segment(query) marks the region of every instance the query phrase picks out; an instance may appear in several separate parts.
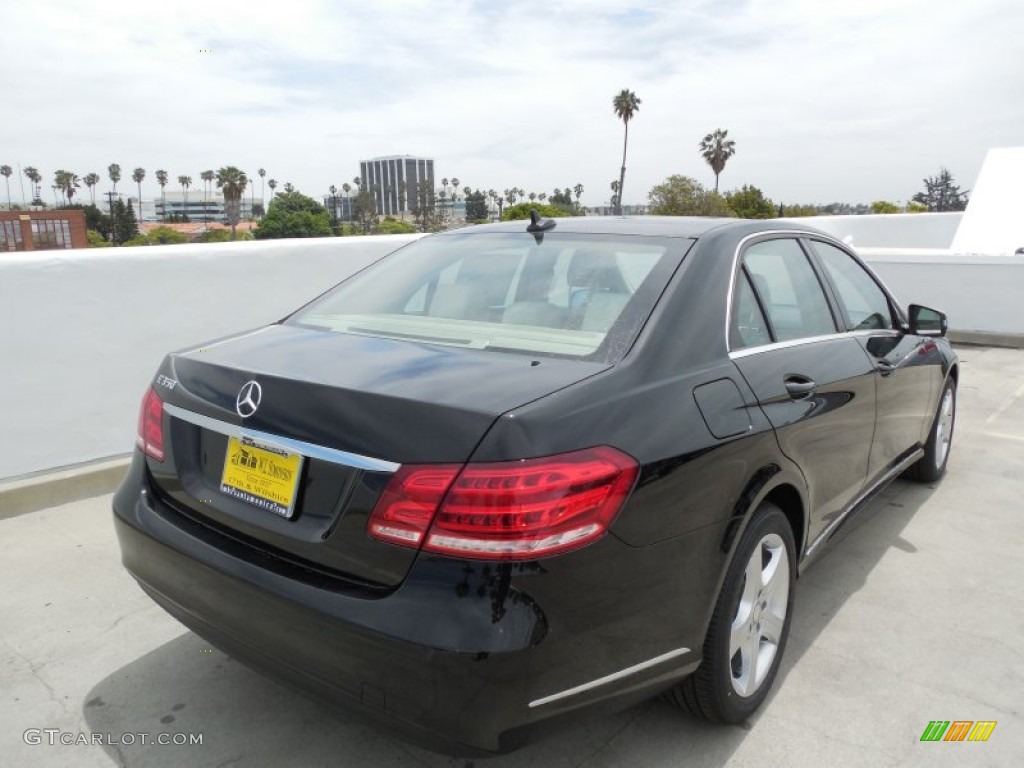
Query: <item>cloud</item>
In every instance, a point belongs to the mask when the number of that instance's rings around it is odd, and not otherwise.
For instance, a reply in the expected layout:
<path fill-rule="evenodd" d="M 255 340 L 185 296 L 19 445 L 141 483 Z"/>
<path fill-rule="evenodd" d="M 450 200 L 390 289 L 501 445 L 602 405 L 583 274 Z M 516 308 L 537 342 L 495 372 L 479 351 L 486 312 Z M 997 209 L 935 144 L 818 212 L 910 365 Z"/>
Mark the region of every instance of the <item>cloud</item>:
<path fill-rule="evenodd" d="M 626 201 L 643 201 L 649 188 L 674 172 L 713 184 L 713 175 L 697 154 L 697 141 L 714 127 L 728 128 L 738 150 L 721 177 L 724 189 L 752 182 L 778 201 L 905 200 L 942 164 L 969 187 L 989 146 L 1019 144 L 1024 117 L 1024 62 L 1017 49 L 1024 36 L 1024 14 L 1013 0 L 938 5 L 922 0 L 828 4 L 803 0 L 747 0 L 625 3 L 606 0 L 501 3 L 455 0 L 358 3 L 296 0 L 264 6 L 234 0 L 179 6 L 109 0 L 103 3 L 37 0 L 5 9 L 5 43 L 0 55 L 7 77 L 0 128 L 0 163 L 36 165 L 49 179 L 57 168 L 104 173 L 110 162 L 149 170 L 143 193 L 156 196 L 155 169 L 164 167 L 173 177 L 233 163 L 253 174 L 257 167 L 314 195 L 357 174 L 359 159 L 385 154 L 419 154 L 436 157 L 438 176 L 457 176 L 469 186 L 547 191 L 583 182 L 588 204 L 605 202 L 621 162 L 622 127 L 611 111 L 611 98 L 622 87 L 636 91 L 643 103 L 630 129 Z"/>

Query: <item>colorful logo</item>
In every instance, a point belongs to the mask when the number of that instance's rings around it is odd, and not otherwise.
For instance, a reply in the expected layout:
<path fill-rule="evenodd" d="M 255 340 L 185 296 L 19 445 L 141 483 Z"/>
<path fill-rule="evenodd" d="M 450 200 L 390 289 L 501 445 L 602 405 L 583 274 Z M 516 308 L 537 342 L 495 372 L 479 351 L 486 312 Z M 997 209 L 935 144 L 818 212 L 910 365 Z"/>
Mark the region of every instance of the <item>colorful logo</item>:
<path fill-rule="evenodd" d="M 987 741 L 995 728 L 997 721 L 930 721 L 919 741 Z"/>

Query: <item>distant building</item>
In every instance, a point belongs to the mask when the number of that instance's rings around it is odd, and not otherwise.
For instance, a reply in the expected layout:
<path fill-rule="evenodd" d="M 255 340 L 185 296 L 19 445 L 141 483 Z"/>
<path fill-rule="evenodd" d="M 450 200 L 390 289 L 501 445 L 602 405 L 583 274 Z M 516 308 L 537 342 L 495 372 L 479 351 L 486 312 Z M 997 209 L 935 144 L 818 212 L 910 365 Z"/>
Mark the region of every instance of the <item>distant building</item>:
<path fill-rule="evenodd" d="M 225 211 L 225 201 L 222 194 L 216 192 L 208 197 L 200 188 L 188 193 L 187 197 L 181 192 L 166 192 L 163 196 L 153 199 L 153 220 L 163 221 L 165 218 L 187 216 L 191 222 L 208 221 L 227 223 Z M 240 217 L 242 221 L 252 217 L 252 206 L 262 207 L 262 198 L 254 198 L 244 193 L 240 201 Z M 143 203 L 143 220 L 151 220 L 147 215 L 147 205 Z M 138 211 L 137 203 L 133 198 L 134 210 Z"/>
<path fill-rule="evenodd" d="M 5 252 L 83 248 L 88 246 L 84 211 L 80 210 L 67 209 L 46 211 L 0 211 L 0 254 Z"/>
<path fill-rule="evenodd" d="M 351 196 L 356 192 L 353 190 L 347 195 L 340 191 L 334 195 L 326 194 L 323 198 L 323 203 L 325 207 L 331 215 L 333 221 L 353 221 L 354 198 Z"/>
<path fill-rule="evenodd" d="M 360 161 L 360 176 L 363 188 L 374 194 L 378 215 L 398 215 L 407 214 L 417 207 L 417 191 L 421 182 L 427 181 L 431 190 L 435 188 L 434 165 L 433 159 L 408 156 L 386 156 Z"/>

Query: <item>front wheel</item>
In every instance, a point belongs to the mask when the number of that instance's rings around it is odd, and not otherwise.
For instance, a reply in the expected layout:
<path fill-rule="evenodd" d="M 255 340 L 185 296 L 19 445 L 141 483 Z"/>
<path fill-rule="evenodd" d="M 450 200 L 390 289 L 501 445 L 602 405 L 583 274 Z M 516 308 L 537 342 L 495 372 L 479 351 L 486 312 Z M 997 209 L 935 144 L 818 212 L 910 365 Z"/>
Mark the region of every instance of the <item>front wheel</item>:
<path fill-rule="evenodd" d="M 945 473 L 950 451 L 955 423 L 956 399 L 956 382 L 951 378 L 945 384 L 933 425 L 924 448 L 924 454 L 906 473 L 909 478 L 921 482 L 934 482 L 940 479 Z"/>
<path fill-rule="evenodd" d="M 738 723 L 750 716 L 768 695 L 781 661 L 789 631 L 792 610 L 795 570 L 795 548 L 793 531 L 787 518 L 777 506 L 766 502 L 758 510 L 741 538 L 722 587 L 704 644 L 704 657 L 699 669 L 669 694 L 669 700 L 698 716 L 714 722 Z"/>

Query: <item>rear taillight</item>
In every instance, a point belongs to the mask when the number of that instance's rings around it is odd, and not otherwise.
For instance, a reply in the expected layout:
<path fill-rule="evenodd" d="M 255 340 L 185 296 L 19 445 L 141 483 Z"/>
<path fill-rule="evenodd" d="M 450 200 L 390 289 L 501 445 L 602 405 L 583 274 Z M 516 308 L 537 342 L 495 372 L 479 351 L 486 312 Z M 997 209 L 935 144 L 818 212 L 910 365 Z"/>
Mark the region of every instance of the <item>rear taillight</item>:
<path fill-rule="evenodd" d="M 459 557 L 501 560 L 522 560 L 557 554 L 592 543 L 604 535 L 631 490 L 638 471 L 637 463 L 629 456 L 605 446 L 555 456 L 510 462 L 458 465 L 404 466 L 392 477 L 369 520 L 368 529 L 373 537 L 396 544 Z"/>
<path fill-rule="evenodd" d="M 151 386 L 143 398 L 139 415 L 136 445 L 149 456 L 161 462 L 164 460 L 163 425 L 163 403 Z"/>

